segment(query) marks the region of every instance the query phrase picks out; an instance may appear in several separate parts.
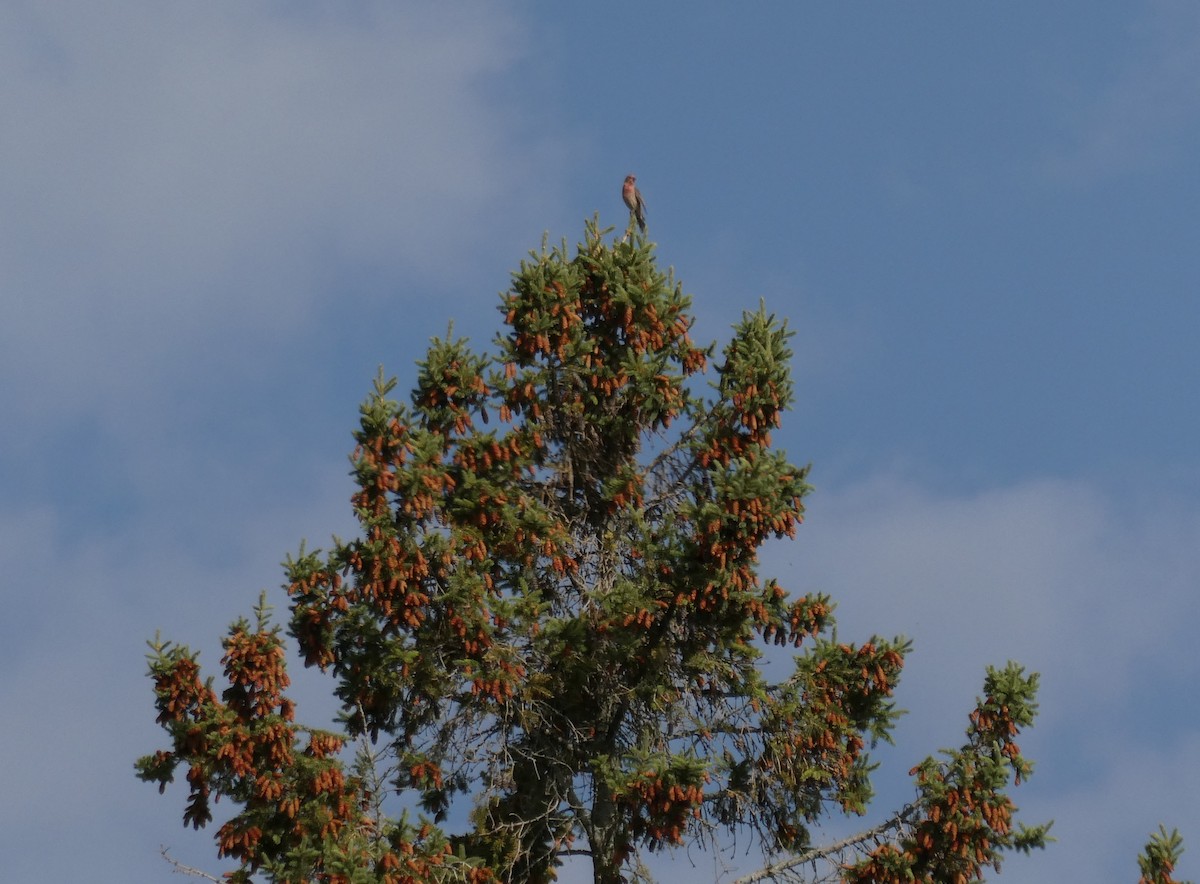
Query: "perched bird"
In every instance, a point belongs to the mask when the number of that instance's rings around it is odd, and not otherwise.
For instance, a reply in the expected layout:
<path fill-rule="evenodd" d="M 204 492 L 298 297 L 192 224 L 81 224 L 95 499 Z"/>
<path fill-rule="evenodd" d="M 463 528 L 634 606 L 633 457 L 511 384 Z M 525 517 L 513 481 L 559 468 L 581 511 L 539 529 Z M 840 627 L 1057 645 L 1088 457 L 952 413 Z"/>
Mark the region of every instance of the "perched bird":
<path fill-rule="evenodd" d="M 641 194 L 636 185 L 636 176 L 627 174 L 622 189 L 622 196 L 624 202 L 637 222 L 642 233 L 646 233 L 645 210 L 645 204 Z"/>

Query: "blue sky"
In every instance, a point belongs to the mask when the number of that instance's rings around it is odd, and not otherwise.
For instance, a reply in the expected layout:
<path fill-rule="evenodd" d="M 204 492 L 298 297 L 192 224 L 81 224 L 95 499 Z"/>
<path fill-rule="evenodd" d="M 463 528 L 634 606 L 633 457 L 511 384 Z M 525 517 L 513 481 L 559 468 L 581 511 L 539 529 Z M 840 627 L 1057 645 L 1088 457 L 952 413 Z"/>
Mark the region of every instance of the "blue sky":
<path fill-rule="evenodd" d="M 931 750 L 958 742 L 985 665 L 1014 658 L 1043 673 L 1043 714 L 1024 744 L 1038 771 L 1015 795 L 1030 822 L 1055 817 L 1059 843 L 1032 860 L 1011 859 L 999 881 L 1136 881 L 1135 852 L 1160 821 L 1180 826 L 1192 847 L 1179 872 L 1200 878 L 1200 737 L 1194 645 L 1200 566 L 1200 257 L 1196 247 L 1200 136 L 1200 6 L 1180 0 L 1129 3 L 695 4 L 424 3 L 120 4 L 0 3 L 0 413 L 0 708 L 6 709 L 0 847 L 13 880 L 124 882 L 172 878 L 157 849 L 217 871 L 209 834 L 182 830 L 183 789 L 162 796 L 132 777 L 132 759 L 160 746 L 142 654 L 153 631 L 193 646 L 215 667 L 221 630 L 265 589 L 282 609 L 280 560 L 300 543 L 351 531 L 347 459 L 358 405 L 380 363 L 408 389 L 415 359 L 450 320 L 482 348 L 498 328 L 497 298 L 519 260 L 543 238 L 577 240 L 586 217 L 623 225 L 620 181 L 633 171 L 647 200 L 650 237 L 694 297 L 699 340 L 717 340 L 761 298 L 795 328 L 797 405 L 776 441 L 813 469 L 808 520 L 795 543 L 769 548 L 764 567 L 794 590 L 824 589 L 838 601 L 842 637 L 905 633 L 917 641 L 900 693 L 907 716 L 879 783 L 889 795 L 906 795 L 904 771 Z M 302 717 L 321 724 L 332 711 L 319 678 L 295 668 Z M 661 870 L 665 882 L 711 877 L 711 859 L 680 856 Z"/>

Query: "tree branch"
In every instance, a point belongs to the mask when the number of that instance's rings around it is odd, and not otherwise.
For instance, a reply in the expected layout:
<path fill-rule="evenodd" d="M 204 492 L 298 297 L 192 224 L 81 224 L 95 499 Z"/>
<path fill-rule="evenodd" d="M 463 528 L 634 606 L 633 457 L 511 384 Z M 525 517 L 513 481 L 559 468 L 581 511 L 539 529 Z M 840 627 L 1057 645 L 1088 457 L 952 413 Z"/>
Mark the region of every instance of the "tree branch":
<path fill-rule="evenodd" d="M 877 838 L 890 830 L 902 827 L 917 810 L 917 805 L 911 803 L 889 819 L 874 827 L 832 844 L 814 848 L 765 867 L 748 875 L 736 879 L 732 884 L 752 884 L 756 882 L 772 880 L 798 866 L 843 852 L 873 838 Z"/>
<path fill-rule="evenodd" d="M 223 884 L 223 879 L 215 877 L 201 870 L 186 865 L 180 862 L 170 855 L 167 847 L 163 844 L 160 848 L 160 853 L 165 860 L 173 866 L 174 873 L 203 878 L 218 884 Z"/>

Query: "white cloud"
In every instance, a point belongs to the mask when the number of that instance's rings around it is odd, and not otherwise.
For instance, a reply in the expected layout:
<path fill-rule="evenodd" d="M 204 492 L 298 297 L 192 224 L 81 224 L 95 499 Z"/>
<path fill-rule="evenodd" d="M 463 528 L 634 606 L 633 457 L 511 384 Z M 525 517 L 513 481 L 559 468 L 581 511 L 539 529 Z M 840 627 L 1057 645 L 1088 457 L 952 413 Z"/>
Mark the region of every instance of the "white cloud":
<path fill-rule="evenodd" d="M 1189 710 L 1193 722 L 1189 732 L 1164 749 L 1146 745 L 1156 740 L 1108 738 L 1107 753 L 1096 761 L 1093 775 L 1088 781 L 1054 794 L 1040 789 L 1035 798 L 1017 802 L 1042 818 L 1056 819 L 1052 832 L 1058 840 L 1043 853 L 1023 862 L 1014 877 L 1036 884 L 1053 884 L 1068 880 L 1107 882 L 1134 881 L 1137 877 L 1136 856 L 1161 823 L 1180 830 L 1185 842 L 1185 854 L 1174 876 L 1179 880 L 1195 880 L 1200 872 L 1200 828 L 1196 827 L 1195 797 L 1200 787 L 1200 735 L 1196 733 L 1194 710 Z M 1166 722 L 1145 721 L 1145 728 L 1161 728 Z M 1163 708 L 1164 716 L 1173 717 L 1173 709 Z M 1057 750 L 1069 754 L 1069 745 Z"/>
<path fill-rule="evenodd" d="M 1062 481 L 1031 481 L 966 496 L 944 495 L 896 477 L 881 477 L 844 490 L 820 491 L 809 499 L 809 518 L 796 544 L 772 551 L 772 560 L 797 591 L 815 585 L 835 594 L 844 630 L 902 631 L 918 640 L 908 678 L 919 677 L 926 657 L 938 683 L 976 684 L 984 664 L 1016 659 L 1049 673 L 1048 691 L 1055 691 L 1052 666 L 1081 666 L 1093 659 L 1098 642 L 1114 672 L 1093 689 L 1118 693 L 1131 688 L 1120 676 L 1150 646 L 1168 647 L 1182 636 L 1178 615 L 1180 606 L 1194 610 L 1190 586 L 1200 574 L 1200 517 L 1168 502 L 1114 500 L 1087 484 Z"/>
<path fill-rule="evenodd" d="M 339 15 L 326 6 L 124 4 L 117 10 L 73 2 L 62 4 L 7 4 L 0 14 L 0 113 L 6 121 L 0 152 L 0 282 L 5 292 L 6 320 L 0 327 L 0 370 L 21 382 L 11 393 L 26 409 L 110 400 L 163 383 L 162 374 L 181 371 L 180 349 L 201 350 L 215 335 L 236 337 L 247 328 L 277 330 L 282 337 L 312 319 L 318 304 L 351 296 L 338 277 L 350 268 L 418 281 L 436 274 L 443 284 L 462 273 L 461 253 L 495 237 L 491 219 L 500 208 L 521 219 L 553 188 L 553 142 L 526 129 L 521 105 L 504 97 L 503 79 L 527 50 L 518 20 L 490 4 L 474 3 L 447 12 L 434 5 L 371 3 Z M 536 173 L 546 186 L 527 187 Z"/>

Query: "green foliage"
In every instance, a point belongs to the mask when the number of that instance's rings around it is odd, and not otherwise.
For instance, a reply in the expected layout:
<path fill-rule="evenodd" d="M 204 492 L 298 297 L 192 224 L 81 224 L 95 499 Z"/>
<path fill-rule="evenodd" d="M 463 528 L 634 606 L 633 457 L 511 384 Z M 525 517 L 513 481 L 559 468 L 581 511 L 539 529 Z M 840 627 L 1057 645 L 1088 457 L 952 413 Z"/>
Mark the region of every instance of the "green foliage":
<path fill-rule="evenodd" d="M 194 653 L 158 640 L 151 643 L 150 672 L 154 680 L 159 722 L 171 737 L 172 749 L 141 758 L 136 766 L 139 777 L 165 788 L 180 765 L 186 766 L 190 797 L 183 820 L 198 829 L 212 820 L 210 800 L 227 797 L 242 809 L 216 832 L 219 855 L 239 862 L 229 880 L 247 883 L 258 870 L 280 882 L 386 880 L 396 869 L 411 871 L 410 880 L 432 880 L 447 862 L 445 839 L 427 827 L 417 832 L 403 819 L 388 824 L 366 815 L 364 781 L 347 776 L 337 754 L 345 744 L 342 736 L 293 724 L 294 705 L 282 692 L 289 685 L 278 628 L 270 625 L 266 603 L 260 600 L 254 626 L 243 619 L 234 622 L 224 643 L 224 673 L 228 686 L 219 699 L 209 682 L 201 683 Z"/>
<path fill-rule="evenodd" d="M 1000 869 L 1002 851 L 1025 851 L 1046 846 L 1050 825 L 1012 826 L 1016 808 L 1007 794 L 1008 787 L 1030 777 L 1033 765 L 1021 755 L 1015 740 L 1021 729 L 1032 724 L 1036 710 L 1037 674 L 1026 675 L 1021 667 L 1011 662 L 1002 671 L 988 667 L 983 696 L 971 714 L 966 743 L 959 749 L 943 750 L 941 759 L 928 758 L 913 769 L 920 798 L 905 820 L 902 838 L 881 845 L 847 871 L 845 881 L 880 884 L 962 882 L 981 881 L 984 866 Z"/>
<path fill-rule="evenodd" d="M 863 813 L 871 796 L 869 748 L 888 736 L 898 714 L 892 699 L 909 643 L 872 637 L 860 646 L 829 640 L 834 605 L 820 593 L 795 596 L 758 573 L 758 549 L 770 538 L 791 537 L 803 518 L 808 472 L 771 447 L 771 433 L 793 401 L 788 327 L 761 308 L 745 314 L 713 367 L 716 376 L 707 395 L 697 382 L 716 352 L 692 343 L 688 298 L 642 238 L 608 245 L 594 222 L 577 250 L 543 248 L 521 264 L 499 306 L 506 326 L 487 355 L 452 334 L 431 341 L 406 404 L 393 399 L 396 383 L 380 375 L 362 408 L 352 458 L 358 537 L 286 560 L 291 629 L 306 663 L 329 674 L 344 710 L 341 735 L 295 725 L 279 635 L 261 604 L 254 624 L 238 620 L 224 643 L 226 690 L 219 699 L 189 650 L 155 641 L 150 658 L 159 715 L 172 747 L 139 760 L 138 775 L 163 787 L 182 764 L 191 793 L 183 821 L 199 828 L 211 820 L 209 799 L 226 796 L 239 810 L 216 834 L 219 854 L 238 862 L 233 881 L 260 872 L 272 881 L 550 881 L 565 854 L 590 855 L 597 883 L 614 884 L 640 868 L 638 855 L 748 830 L 768 851 L 804 850 L 812 823 L 827 812 Z M 964 748 L 915 769 L 922 798 L 902 841 L 847 872 L 847 880 L 968 880 L 1003 851 L 1041 846 L 1046 827 L 1011 830 L 1006 786 L 1030 774 L 1012 738 L 1033 719 L 1036 679 L 1012 666 L 989 675 Z M 768 682 L 760 667 L 763 647 L 793 647 L 794 673 L 781 683 Z M 384 805 L 395 796 L 424 814 L 416 822 L 387 816 Z M 361 745 L 355 762 L 344 761 L 349 739 Z"/>
<path fill-rule="evenodd" d="M 1160 824 L 1159 831 L 1152 834 L 1142 853 L 1137 859 L 1141 873 L 1138 884 L 1190 884 L 1190 882 L 1182 882 L 1172 877 L 1175 866 L 1183 852 L 1183 841 L 1178 832 L 1173 829 L 1170 833 Z"/>

